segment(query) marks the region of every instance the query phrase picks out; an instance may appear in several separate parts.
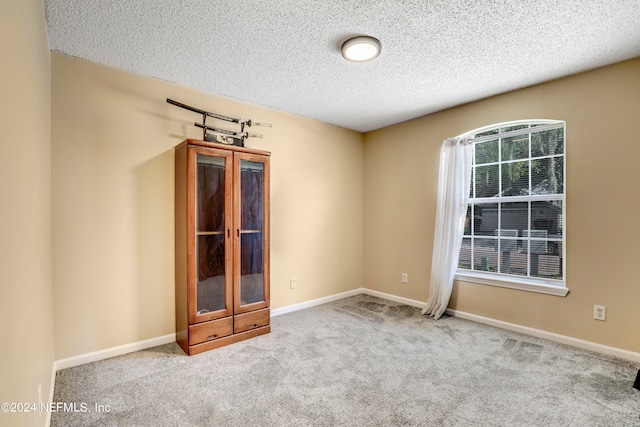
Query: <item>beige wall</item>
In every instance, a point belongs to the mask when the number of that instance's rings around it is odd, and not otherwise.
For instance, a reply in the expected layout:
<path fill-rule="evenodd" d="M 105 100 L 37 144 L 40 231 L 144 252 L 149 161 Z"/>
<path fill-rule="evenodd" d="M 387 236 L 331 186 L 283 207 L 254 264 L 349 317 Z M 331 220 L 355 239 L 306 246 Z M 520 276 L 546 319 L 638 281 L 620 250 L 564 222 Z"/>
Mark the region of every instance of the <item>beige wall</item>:
<path fill-rule="evenodd" d="M 427 299 L 434 229 L 439 148 L 443 140 L 486 125 L 518 119 L 556 119 L 566 121 L 567 219 L 567 283 L 570 293 L 566 298 L 469 283 L 456 283 L 450 308 L 640 353 L 640 288 L 635 275 L 640 256 L 639 194 L 640 176 L 640 143 L 634 132 L 640 113 L 640 58 L 616 65 L 541 85 L 509 93 L 365 134 L 364 139 L 364 287 L 422 301 Z M 607 305 L 607 321 L 603 322 L 593 320 L 593 304 Z M 409 284 L 401 284 L 401 272 L 409 273 Z"/>
<path fill-rule="evenodd" d="M 0 50 L 4 58 L 0 70 L 0 90 L 3 99 L 0 105 L 1 152 L 0 157 L 0 273 L 0 340 L 2 347 L 0 354 L 0 402 L 27 402 L 39 404 L 39 388 L 44 402 L 48 402 L 54 357 L 53 350 L 51 263 L 51 216 L 50 161 L 51 157 L 50 122 L 50 55 L 45 27 L 44 7 L 40 0 L 9 0 L 0 3 Z M 46 414 L 45 413 L 12 414 L 0 413 L 0 425 L 25 426 L 45 425 Z"/>
<path fill-rule="evenodd" d="M 52 98 L 53 252 L 56 360 L 174 333 L 173 148 L 186 138 L 201 138 L 201 131 L 192 124 L 201 118 L 196 114 L 165 103 L 166 97 L 222 114 L 273 123 L 273 127 L 252 129 L 264 134 L 264 139 L 249 139 L 247 146 L 271 151 L 271 308 L 277 308 L 358 288 L 362 283 L 362 134 L 308 119 L 256 107 L 154 79 L 142 77 L 58 54 L 52 54 Z M 297 278 L 297 289 L 290 290 L 289 278 Z"/>
<path fill-rule="evenodd" d="M 488 124 L 527 118 L 559 119 L 567 121 L 567 276 L 570 295 L 563 298 L 468 283 L 456 283 L 450 308 L 633 351 L 640 351 L 640 312 L 633 306 L 640 298 L 640 287 L 633 285 L 632 270 L 640 252 L 636 243 L 640 237 L 634 218 L 640 203 L 634 196 L 640 176 L 635 164 L 640 148 L 628 134 L 640 110 L 640 59 L 492 98 L 365 134 L 211 95 L 180 86 L 123 72 L 58 54 L 52 54 L 53 269 L 56 360 L 173 333 L 173 147 L 186 138 L 200 138 L 200 131 L 191 125 L 198 116 L 165 103 L 167 97 L 229 115 L 271 122 L 274 128 L 260 129 L 266 138 L 249 140 L 250 146 L 272 151 L 271 277 L 273 309 L 362 287 L 418 300 L 427 300 L 435 208 L 438 154 L 442 140 Z M 592 320 L 593 304 L 608 306 L 606 323 Z M 289 278 L 297 278 L 298 289 L 289 290 Z M 402 272 L 409 273 L 409 284 L 399 283 Z"/>

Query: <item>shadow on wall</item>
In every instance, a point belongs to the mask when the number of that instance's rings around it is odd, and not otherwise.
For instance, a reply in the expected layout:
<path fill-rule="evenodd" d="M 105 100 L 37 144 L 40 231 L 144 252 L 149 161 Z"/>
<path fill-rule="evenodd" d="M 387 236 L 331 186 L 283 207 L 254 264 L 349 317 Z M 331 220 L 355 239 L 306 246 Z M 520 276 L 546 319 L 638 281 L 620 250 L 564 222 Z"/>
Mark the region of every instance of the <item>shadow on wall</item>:
<path fill-rule="evenodd" d="M 151 338 L 175 332 L 174 311 L 174 150 L 170 149 L 137 166 L 134 171 L 135 175 L 135 247 L 136 289 L 131 292 L 133 302 L 132 306 L 136 313 L 129 318 L 140 320 L 137 326 L 132 326 L 140 339 Z M 152 321 L 158 318 L 162 321 Z"/>

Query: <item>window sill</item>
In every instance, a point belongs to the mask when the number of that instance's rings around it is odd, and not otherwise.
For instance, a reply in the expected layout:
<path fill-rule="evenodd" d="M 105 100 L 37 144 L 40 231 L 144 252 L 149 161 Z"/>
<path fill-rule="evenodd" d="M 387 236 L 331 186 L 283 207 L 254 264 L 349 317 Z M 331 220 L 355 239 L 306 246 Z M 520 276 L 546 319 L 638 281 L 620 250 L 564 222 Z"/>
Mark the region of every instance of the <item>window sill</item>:
<path fill-rule="evenodd" d="M 455 280 L 513 289 L 564 297 L 569 293 L 569 289 L 561 285 L 553 285 L 543 281 L 538 281 L 529 279 L 525 280 L 518 280 L 518 278 L 511 276 L 507 277 L 503 276 L 485 273 L 479 273 L 463 271 L 456 271 Z"/>

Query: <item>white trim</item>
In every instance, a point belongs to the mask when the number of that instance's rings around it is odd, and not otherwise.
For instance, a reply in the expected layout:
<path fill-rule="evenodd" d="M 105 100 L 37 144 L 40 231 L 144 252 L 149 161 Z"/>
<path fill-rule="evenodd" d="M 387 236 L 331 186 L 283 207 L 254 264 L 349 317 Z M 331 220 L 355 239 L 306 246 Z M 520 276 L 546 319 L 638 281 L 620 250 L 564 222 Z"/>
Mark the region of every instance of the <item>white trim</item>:
<path fill-rule="evenodd" d="M 305 302 L 288 306 L 273 310 L 270 312 L 272 317 L 320 305 L 350 297 L 362 294 L 369 295 L 415 307 L 421 308 L 425 306 L 425 302 L 419 301 L 397 296 L 390 294 L 365 288 L 359 288 L 354 290 L 341 293 Z"/>
<path fill-rule="evenodd" d="M 476 164 L 475 155 L 472 167 L 474 178 L 478 168 L 493 165 L 499 166 L 499 178 L 503 174 L 502 165 L 517 162 L 529 161 L 529 169 L 534 159 L 563 158 L 563 191 L 559 194 L 549 194 L 518 196 L 501 196 L 503 191 L 501 177 L 498 181 L 499 185 L 498 195 L 491 197 L 475 197 L 475 177 L 471 188 L 474 197 L 469 197 L 468 201 L 470 206 L 483 203 L 496 203 L 499 207 L 501 203 L 527 202 L 527 224 L 532 224 L 532 203 L 539 201 L 561 201 L 563 232 L 560 239 L 543 239 L 539 241 L 554 241 L 562 243 L 562 250 L 561 259 L 566 259 L 566 184 L 566 121 L 543 119 L 539 120 L 533 119 L 499 123 L 485 126 L 462 134 L 457 138 L 469 138 L 474 143 L 496 140 L 518 135 L 528 135 L 528 157 L 520 159 L 504 160 L 499 149 L 497 162 L 484 163 L 480 165 Z M 460 280 L 467 278 L 472 282 L 495 286 L 561 296 L 565 296 L 569 292 L 565 285 L 566 275 L 566 262 L 562 262 L 562 277 L 561 286 L 567 290 L 559 292 L 554 281 L 526 278 L 508 275 L 512 280 L 505 279 L 503 275 L 489 275 L 469 273 L 458 270 L 457 275 Z M 531 135 L 552 129 L 562 129 L 564 137 L 562 154 L 551 154 L 544 156 L 533 157 Z M 487 236 L 475 235 L 473 221 L 470 234 L 462 237 L 472 242 L 471 251 L 471 259 L 473 264 L 474 255 L 475 239 L 490 238 Z M 496 229 L 502 231 L 502 210 L 498 209 Z M 503 132 L 503 128 L 527 124 L 526 128 Z M 528 184 L 529 192 L 533 190 L 532 183 L 532 170 L 528 170 Z M 478 134 L 497 129 L 498 133 L 474 138 Z M 538 241 L 531 236 L 525 237 L 523 232 L 523 242 Z M 527 257 L 527 273 L 531 268 L 531 261 Z M 533 123 L 544 123 L 539 126 L 531 127 Z M 501 263 L 501 254 L 498 252 L 498 262 Z"/>
<path fill-rule="evenodd" d="M 606 355 L 613 356 L 640 364 L 640 353 L 630 351 L 579 339 L 542 330 L 532 328 L 489 318 L 457 310 L 447 309 L 444 313 L 460 318 L 524 334 L 583 349 Z"/>
<path fill-rule="evenodd" d="M 320 305 L 335 301 L 363 293 L 363 288 L 359 288 L 354 290 L 341 293 L 304 302 L 271 310 L 271 317 L 280 315 Z"/>
<path fill-rule="evenodd" d="M 482 136 L 475 138 L 471 137 L 467 137 L 472 144 L 494 140 L 500 138 L 506 138 L 518 136 L 562 128 L 565 124 L 564 120 L 557 123 L 552 123 L 540 125 L 533 127 L 526 128 L 505 132 L 501 132 L 494 134 Z M 498 127 L 490 126 L 488 130 L 497 128 Z M 521 123 L 524 124 L 536 124 L 529 121 L 529 123 Z M 476 133 L 482 133 L 481 131 Z"/>
<path fill-rule="evenodd" d="M 565 121 L 549 119 L 523 119 L 525 120 L 520 120 L 504 122 L 488 125 L 469 131 L 457 136 L 457 138 L 469 138 L 474 143 L 477 141 L 495 139 L 498 135 L 515 136 L 512 134 L 518 134 L 531 133 L 531 129 L 536 129 L 547 130 L 561 127 L 566 125 Z M 524 124 L 543 124 L 540 126 L 531 127 L 518 130 L 479 137 L 476 139 L 470 138 L 477 133 L 482 133 L 497 128 L 517 126 Z"/>
<path fill-rule="evenodd" d="M 53 403 L 54 396 L 55 382 L 57 369 L 56 368 L 56 362 L 54 361 L 52 365 L 52 370 L 50 386 L 49 394 L 47 403 Z M 51 421 L 51 415 L 52 411 L 46 411 L 45 422 L 45 427 L 50 427 Z M 43 402 L 39 402 L 40 406 Z"/>
<path fill-rule="evenodd" d="M 463 319 L 492 326 L 499 328 L 512 331 L 587 350 L 597 353 L 613 356 L 640 364 L 640 353 L 630 351 L 583 340 L 563 335 L 532 328 L 451 309 L 447 309 L 446 314 Z M 366 288 L 358 288 L 358 289 L 322 298 L 277 309 L 272 311 L 272 316 L 283 314 L 326 303 L 361 294 L 365 294 L 381 298 L 419 308 L 423 308 L 426 303 L 421 301 L 406 298 Z"/>
<path fill-rule="evenodd" d="M 504 277 L 496 275 L 485 274 L 457 271 L 455 275 L 455 280 L 505 288 L 520 290 L 531 292 L 564 297 L 569 293 L 569 289 L 561 285 L 553 285 L 541 282 L 535 282 L 531 279 L 519 281 L 517 276 L 512 276 Z"/>
<path fill-rule="evenodd" d="M 368 295 L 375 296 L 380 298 L 389 300 L 411 306 L 420 308 L 424 308 L 426 305 L 426 301 L 421 301 L 410 299 L 389 294 L 365 288 L 361 288 L 363 293 Z"/>
<path fill-rule="evenodd" d="M 640 364 L 640 353 L 630 351 L 591 342 L 489 318 L 452 309 L 447 309 L 446 313 L 452 316 L 492 326 L 541 338 L 594 352 L 614 356 Z M 53 402 L 56 372 L 60 370 L 149 348 L 174 342 L 177 334 L 173 333 L 167 335 L 84 354 L 56 361 L 53 364 L 49 401 Z M 316 306 L 361 294 L 370 295 L 415 307 L 421 308 L 425 307 L 425 302 L 402 297 L 362 287 L 349 291 L 272 310 L 270 316 L 276 316 Z M 50 425 L 50 415 L 47 415 L 46 425 Z"/>
<path fill-rule="evenodd" d="M 503 196 L 481 197 L 474 198 L 470 203 L 480 204 L 499 203 L 513 203 L 520 202 L 518 203 L 531 202 L 542 202 L 549 201 L 547 202 L 560 201 L 565 204 L 565 193 L 557 193 L 551 194 L 541 194 L 518 196 Z"/>
<path fill-rule="evenodd" d="M 137 351 L 174 342 L 176 341 L 176 334 L 173 333 L 162 336 L 145 340 L 113 347 L 60 360 L 54 362 L 54 372 L 64 369 L 92 362 L 126 354 Z"/>

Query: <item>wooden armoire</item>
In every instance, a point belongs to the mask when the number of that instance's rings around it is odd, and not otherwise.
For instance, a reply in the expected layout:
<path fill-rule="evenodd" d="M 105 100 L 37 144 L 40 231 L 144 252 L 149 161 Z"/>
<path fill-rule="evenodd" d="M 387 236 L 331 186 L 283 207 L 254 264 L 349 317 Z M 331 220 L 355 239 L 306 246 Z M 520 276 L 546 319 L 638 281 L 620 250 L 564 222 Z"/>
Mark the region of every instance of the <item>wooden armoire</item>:
<path fill-rule="evenodd" d="M 175 279 L 176 341 L 187 354 L 192 355 L 270 332 L 269 287 L 269 188 L 270 152 L 197 140 L 186 140 L 175 148 Z"/>

